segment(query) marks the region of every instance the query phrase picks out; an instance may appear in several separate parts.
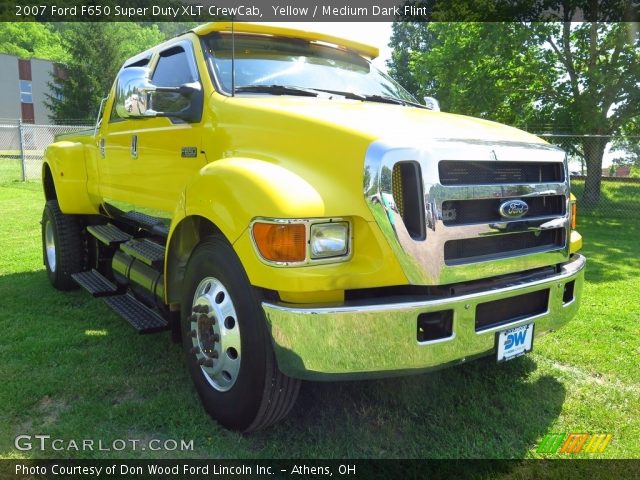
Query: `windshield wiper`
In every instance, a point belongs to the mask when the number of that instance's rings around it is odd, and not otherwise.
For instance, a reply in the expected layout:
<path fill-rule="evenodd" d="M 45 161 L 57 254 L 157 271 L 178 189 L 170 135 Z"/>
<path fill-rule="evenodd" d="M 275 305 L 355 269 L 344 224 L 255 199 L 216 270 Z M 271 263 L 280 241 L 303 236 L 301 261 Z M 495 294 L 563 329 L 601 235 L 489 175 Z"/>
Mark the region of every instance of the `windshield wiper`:
<path fill-rule="evenodd" d="M 365 101 L 394 104 L 408 106 L 408 105 L 413 106 L 420 108 L 426 108 L 425 106 L 418 103 L 400 99 L 398 98 L 385 95 L 373 94 L 368 95 L 362 95 Z"/>
<path fill-rule="evenodd" d="M 341 96 L 348 99 L 384 103 L 394 104 L 406 106 L 409 105 L 421 108 L 426 108 L 424 105 L 390 96 L 377 94 L 362 94 L 353 92 L 315 88 L 309 88 L 294 86 L 289 86 L 274 84 L 269 85 L 248 85 L 236 87 L 234 92 L 265 93 L 273 95 L 293 95 L 313 97 L 318 97 L 320 92 Z"/>
<path fill-rule="evenodd" d="M 318 93 L 314 90 L 301 87 L 279 85 L 273 84 L 271 85 L 248 85 L 236 87 L 234 92 L 264 93 L 275 95 L 295 95 L 302 96 L 317 97 Z"/>
<path fill-rule="evenodd" d="M 313 88 L 312 90 L 331 94 L 336 95 L 343 97 L 347 99 L 359 100 L 363 101 L 366 100 L 366 96 L 358 93 L 352 92 L 343 91 L 317 88 Z"/>

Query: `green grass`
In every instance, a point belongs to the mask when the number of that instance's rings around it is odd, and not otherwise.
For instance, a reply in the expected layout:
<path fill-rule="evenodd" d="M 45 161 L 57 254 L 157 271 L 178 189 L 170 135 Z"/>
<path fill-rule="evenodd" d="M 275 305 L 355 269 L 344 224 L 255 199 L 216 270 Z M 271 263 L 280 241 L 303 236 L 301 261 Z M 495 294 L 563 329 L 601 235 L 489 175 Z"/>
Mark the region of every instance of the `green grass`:
<path fill-rule="evenodd" d="M 584 189 L 584 180 L 572 180 L 571 185 L 571 190 L 577 198 L 579 211 L 590 217 L 606 219 L 619 218 L 632 218 L 637 220 L 640 215 L 640 183 L 631 183 L 607 180 L 603 180 L 601 186 L 601 195 L 600 202 L 596 205 L 591 205 L 582 200 L 582 196 Z"/>
<path fill-rule="evenodd" d="M 134 451 L 116 452 L 21 452 L 14 448 L 15 435 L 45 433 L 61 439 L 100 439 L 107 445 L 114 439 L 193 439 L 195 451 L 169 453 L 171 457 L 230 458 L 540 458 L 534 450 L 547 432 L 613 432 L 614 439 L 604 454 L 592 455 L 601 458 L 640 458 L 640 315 L 637 308 L 640 303 L 640 219 L 612 220 L 582 214 L 578 222 L 589 261 L 581 311 L 562 331 L 537 339 L 530 355 L 499 365 L 488 359 L 425 375 L 386 380 L 337 383 L 305 383 L 296 407 L 285 421 L 265 431 L 245 436 L 223 430 L 204 413 L 189 378 L 178 346 L 172 344 L 168 333 L 140 337 L 100 301 L 81 291 L 61 293 L 49 286 L 43 269 L 39 225 L 43 200 L 39 185 L 32 183 L 7 183 L 0 186 L 0 297 L 2 301 L 0 328 L 0 457 L 147 458 L 167 457 L 167 452 Z M 536 463 L 519 466 L 517 478 L 538 477 Z"/>
<path fill-rule="evenodd" d="M 22 177 L 21 163 L 19 159 L 0 158 L 0 185 L 10 182 L 21 181 Z"/>

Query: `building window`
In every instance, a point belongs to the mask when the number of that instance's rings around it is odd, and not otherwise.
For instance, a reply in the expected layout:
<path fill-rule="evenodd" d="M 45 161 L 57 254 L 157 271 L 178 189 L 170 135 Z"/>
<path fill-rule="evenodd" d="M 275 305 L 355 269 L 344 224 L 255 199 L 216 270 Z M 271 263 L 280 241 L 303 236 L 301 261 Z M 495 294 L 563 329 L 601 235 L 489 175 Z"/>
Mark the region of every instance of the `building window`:
<path fill-rule="evenodd" d="M 21 103 L 28 103 L 33 104 L 32 86 L 32 82 L 27 80 L 20 80 L 20 99 Z"/>

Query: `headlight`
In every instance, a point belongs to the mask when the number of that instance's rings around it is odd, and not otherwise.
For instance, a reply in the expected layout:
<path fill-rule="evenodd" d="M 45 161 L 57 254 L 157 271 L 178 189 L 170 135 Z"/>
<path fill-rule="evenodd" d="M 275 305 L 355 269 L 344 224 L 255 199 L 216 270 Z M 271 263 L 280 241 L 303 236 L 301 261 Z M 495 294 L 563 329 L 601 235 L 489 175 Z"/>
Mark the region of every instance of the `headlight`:
<path fill-rule="evenodd" d="M 332 222 L 334 223 L 312 224 L 310 228 L 310 255 L 312 259 L 316 259 L 343 256 L 348 253 L 348 246 L 349 230 L 347 222 Z"/>

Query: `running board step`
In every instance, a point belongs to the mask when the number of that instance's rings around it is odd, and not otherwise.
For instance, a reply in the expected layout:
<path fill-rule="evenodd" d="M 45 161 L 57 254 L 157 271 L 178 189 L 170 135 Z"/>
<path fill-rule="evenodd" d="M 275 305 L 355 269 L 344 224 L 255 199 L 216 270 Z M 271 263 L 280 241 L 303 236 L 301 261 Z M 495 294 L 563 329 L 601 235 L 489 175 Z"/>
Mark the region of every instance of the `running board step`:
<path fill-rule="evenodd" d="M 87 231 L 93 236 L 103 243 L 110 246 L 119 244 L 131 240 L 133 237 L 110 223 L 105 225 L 92 225 L 87 227 Z"/>
<path fill-rule="evenodd" d="M 74 281 L 90 293 L 95 297 L 104 297 L 117 295 L 123 293 L 118 290 L 118 287 L 94 269 L 90 271 L 86 271 L 74 274 L 71 275 Z"/>
<path fill-rule="evenodd" d="M 136 227 L 141 228 L 153 234 L 167 238 L 168 236 L 168 230 L 163 219 L 135 211 L 130 211 L 120 216 L 119 220 Z"/>
<path fill-rule="evenodd" d="M 104 298 L 105 303 L 110 307 L 121 317 L 129 322 L 139 334 L 144 334 L 153 333 L 169 329 L 168 323 L 164 318 L 143 304 L 130 294 L 121 295 Z"/>
<path fill-rule="evenodd" d="M 165 247 L 148 239 L 134 239 L 122 244 L 120 248 L 123 252 L 139 260 L 143 263 L 157 270 L 162 270 L 165 257 Z"/>

